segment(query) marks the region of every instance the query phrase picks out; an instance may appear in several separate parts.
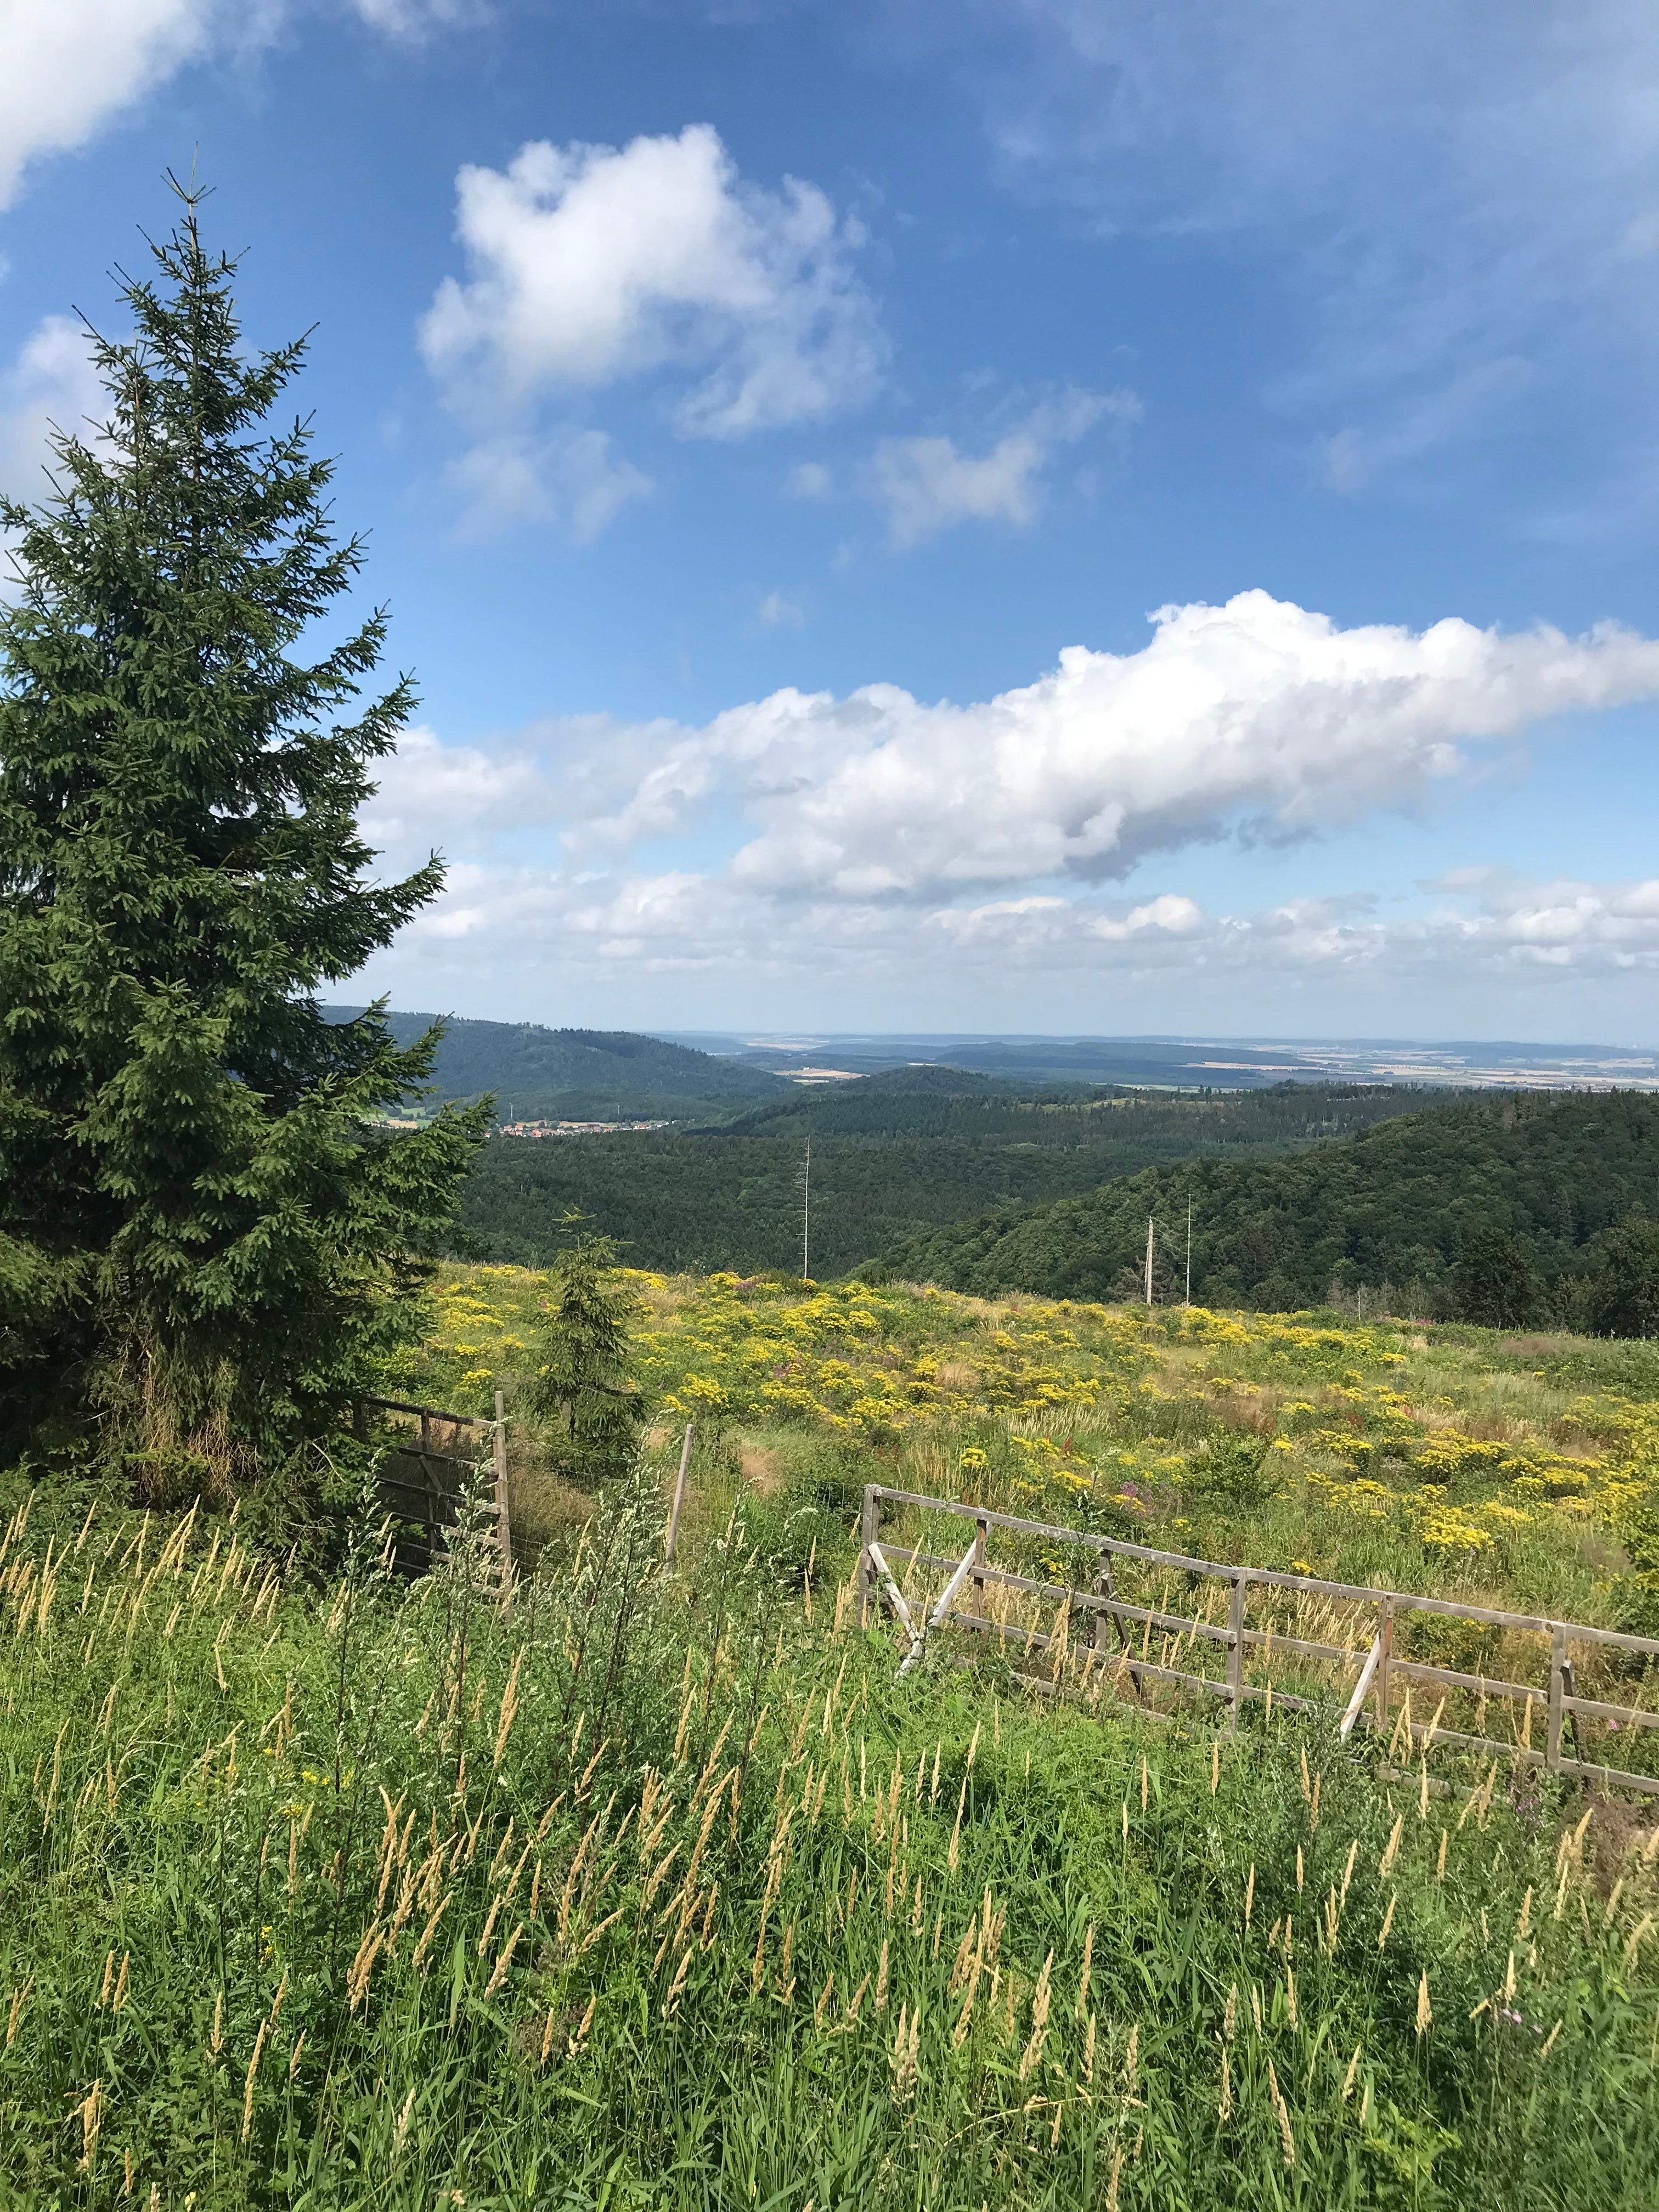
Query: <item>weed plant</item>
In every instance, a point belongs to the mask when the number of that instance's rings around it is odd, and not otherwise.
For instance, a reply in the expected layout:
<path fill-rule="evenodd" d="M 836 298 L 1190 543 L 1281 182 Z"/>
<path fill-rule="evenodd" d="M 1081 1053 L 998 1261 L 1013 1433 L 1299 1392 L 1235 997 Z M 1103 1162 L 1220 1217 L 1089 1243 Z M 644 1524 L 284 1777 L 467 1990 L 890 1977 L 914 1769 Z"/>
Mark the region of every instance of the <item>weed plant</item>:
<path fill-rule="evenodd" d="M 367 1528 L 332 1588 L 290 1584 L 224 1521 L 137 1519 L 33 1492 L 0 1540 L 0 2201 L 17 2206 L 289 2207 L 1648 2207 L 1659 2193 L 1654 2053 L 1654 1845 L 1640 1829 L 1497 1772 L 1469 1796 L 1431 1792 L 1426 1775 L 1378 1784 L 1373 1756 L 1281 1718 L 1231 1738 L 1196 1719 L 1156 1725 L 1113 1704 L 1031 1699 L 1000 1665 L 957 1670 L 939 1652 L 902 1684 L 885 1633 L 860 1626 L 850 1586 L 774 1558 L 741 1510 L 703 1523 L 673 1579 L 659 1573 L 660 1492 L 639 1472 L 569 1541 L 552 1541 L 507 1611 L 485 1601 L 468 1544 L 429 1582 L 392 1583 Z M 769 1537 L 805 1508 L 763 1500 Z"/>

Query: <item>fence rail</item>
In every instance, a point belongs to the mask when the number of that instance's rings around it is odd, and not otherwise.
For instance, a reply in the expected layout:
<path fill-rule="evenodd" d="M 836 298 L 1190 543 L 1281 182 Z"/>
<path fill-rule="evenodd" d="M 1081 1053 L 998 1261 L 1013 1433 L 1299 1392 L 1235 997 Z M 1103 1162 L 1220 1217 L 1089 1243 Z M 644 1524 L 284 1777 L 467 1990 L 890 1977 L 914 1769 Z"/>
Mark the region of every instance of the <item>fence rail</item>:
<path fill-rule="evenodd" d="M 1247 1702 L 1302 1711 L 1340 1713 L 1343 1735 L 1362 1723 L 1392 1744 L 1457 1747 L 1659 1796 L 1659 1778 L 1583 1757 L 1583 1723 L 1638 1732 L 1659 1728 L 1659 1710 L 1579 1695 L 1572 1655 L 1575 1645 L 1659 1658 L 1659 1640 L 1579 1623 L 1276 1570 L 1216 1562 L 946 1499 L 872 1484 L 865 1490 L 857 1574 L 860 1620 L 878 1593 L 910 1639 L 901 1675 L 921 1662 L 929 1637 L 949 1626 L 1052 1657 L 1052 1688 L 1081 1651 L 1081 1682 L 1114 1680 L 1147 1704 L 1147 1684 L 1170 1684 L 1224 1701 L 1233 1727 Z M 1480 1629 L 1549 1639 L 1548 1677 L 1542 1685 L 1475 1673 L 1406 1656 L 1395 1650 L 1401 1618 L 1416 1613 L 1466 1622 Z M 1249 1625 L 1251 1594 L 1285 1591 L 1331 1600 L 1360 1614 L 1360 1633 L 1376 1620 L 1368 1642 L 1341 1644 Z M 1116 1564 L 1170 1570 L 1225 1592 L 1226 1620 L 1129 1601 L 1115 1587 Z M 993 1532 L 1094 1553 L 1097 1562 L 1092 1588 L 1059 1583 L 992 1562 L 988 1553 Z M 1253 1656 L 1270 1666 L 1274 1652 L 1359 1674 L 1352 1692 L 1337 1704 L 1249 1679 Z M 883 1507 L 945 1516 L 973 1526 L 973 1540 L 963 1555 L 882 1541 Z M 1051 1629 L 994 1618 L 985 1594 L 992 1589 L 1055 1603 L 1057 1613 Z M 1519 1728 L 1510 1741 L 1482 1733 L 1488 1698 L 1519 1708 Z M 902 1585 L 918 1569 L 951 1577 L 933 1604 L 907 1601 Z M 1170 1663 L 1204 1645 L 1224 1654 L 1224 1673 L 1216 1675 Z M 1440 1724 L 1452 1698 L 1478 1700 L 1474 1731 Z M 1432 1720 L 1415 1720 L 1410 1706 L 1413 1686 L 1441 1692 Z M 1543 1721 L 1543 1746 L 1530 1742 L 1534 1715 Z M 1164 1638 L 1156 1660 L 1150 1647 L 1155 1629 Z M 1103 1631 L 1116 1638 L 1102 1654 Z M 971 1584 L 972 1608 L 960 1601 Z M 1074 1623 L 1085 1632 L 1074 1650 Z"/>
<path fill-rule="evenodd" d="M 391 1444 L 377 1477 L 377 1492 L 384 1510 L 409 1532 L 398 1537 L 393 1560 L 403 1572 L 424 1573 L 442 1556 L 465 1499 L 486 1454 L 492 1462 L 492 1494 L 472 1501 L 486 1519 L 488 1539 L 495 1555 L 494 1582 L 503 1598 L 511 1591 L 514 1571 L 503 1393 L 496 1392 L 495 1418 L 459 1414 L 415 1403 L 367 1395 L 356 1401 L 354 1421 L 359 1435 L 368 1436 L 374 1416 L 389 1417 L 395 1435 L 398 1420 L 419 1423 L 416 1441 Z M 476 1435 L 478 1449 L 463 1449 Z"/>

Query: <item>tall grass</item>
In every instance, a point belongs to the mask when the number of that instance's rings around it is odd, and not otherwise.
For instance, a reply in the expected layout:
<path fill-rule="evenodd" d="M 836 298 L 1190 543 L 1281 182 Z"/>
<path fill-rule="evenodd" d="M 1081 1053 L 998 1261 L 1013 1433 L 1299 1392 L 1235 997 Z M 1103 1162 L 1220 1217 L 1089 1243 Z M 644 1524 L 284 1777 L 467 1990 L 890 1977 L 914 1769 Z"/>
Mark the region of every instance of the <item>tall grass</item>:
<path fill-rule="evenodd" d="M 828 1579 L 806 1588 L 784 1510 L 707 1522 L 680 1575 L 659 1576 L 660 1498 L 642 1480 L 543 1559 L 506 1613 L 482 1601 L 466 1555 L 418 1586 L 392 1584 L 365 1541 L 333 1588 L 289 1586 L 222 1521 L 82 1517 L 64 1500 L 14 1514 L 0 1550 L 0 2201 L 22 2205 L 298 2206 L 1074 2207 L 1650 2206 L 1659 2194 L 1653 1851 L 1644 1832 L 1559 1797 L 1382 1785 L 1358 1754 L 1292 1722 L 1239 1735 L 1025 1697 L 1000 1666 L 929 1667 L 897 1685 L 893 1647 Z"/>

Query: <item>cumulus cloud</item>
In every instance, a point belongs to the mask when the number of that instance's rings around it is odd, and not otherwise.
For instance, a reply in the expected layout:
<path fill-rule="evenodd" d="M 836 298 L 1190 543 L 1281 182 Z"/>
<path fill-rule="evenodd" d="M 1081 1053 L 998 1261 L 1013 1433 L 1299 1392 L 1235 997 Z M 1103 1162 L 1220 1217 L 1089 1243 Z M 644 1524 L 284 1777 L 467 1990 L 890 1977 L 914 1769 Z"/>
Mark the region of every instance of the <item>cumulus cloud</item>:
<path fill-rule="evenodd" d="M 1167 893 L 1125 910 L 1095 899 L 1046 897 L 940 909 L 927 923 L 967 958 L 1048 971 L 1112 970 L 1373 976 L 1443 985 L 1565 975 L 1615 975 L 1659 969 L 1659 879 L 1603 884 L 1565 879 L 1543 884 L 1502 872 L 1472 870 L 1446 879 L 1429 912 L 1382 919 L 1369 895 L 1297 898 L 1244 915 L 1211 913 L 1186 895 Z"/>
<path fill-rule="evenodd" d="M 983 453 L 963 453 L 951 438 L 940 435 L 884 439 L 879 442 L 863 471 L 862 486 L 867 495 L 887 509 L 890 538 L 896 546 L 908 546 L 955 525 L 969 521 L 1000 521 L 1021 528 L 1033 522 L 1045 496 L 1049 465 L 1058 449 L 1074 444 L 1106 416 L 1122 427 L 1138 419 L 1141 409 L 1134 395 L 1122 391 L 1103 393 L 1071 390 L 1040 404 Z"/>
<path fill-rule="evenodd" d="M 649 495 L 653 488 L 649 476 L 614 453 L 609 434 L 597 430 L 567 429 L 542 436 L 525 433 L 504 434 L 477 443 L 451 465 L 447 475 L 463 501 L 463 534 L 489 537 L 516 525 L 538 522 L 559 523 L 576 543 L 587 543 L 600 535 L 627 504 Z"/>
<path fill-rule="evenodd" d="M 714 128 L 696 124 L 674 136 L 640 137 L 625 146 L 527 143 L 504 172 L 469 165 L 458 176 L 458 234 L 469 265 L 466 281 L 444 280 L 421 326 L 422 352 L 453 396 L 467 406 L 524 405 L 546 392 L 597 387 L 666 367 L 695 379 L 678 397 L 674 422 L 684 435 L 729 440 L 780 425 L 819 419 L 867 394 L 878 374 L 883 349 L 872 305 L 854 268 L 861 234 L 815 185 L 791 178 L 775 193 L 743 179 Z"/>
<path fill-rule="evenodd" d="M 1159 610 L 1148 645 L 1126 655 L 1072 647 L 1035 684 L 969 706 L 922 703 L 894 685 L 871 685 L 844 698 L 787 690 L 722 714 L 703 728 L 663 736 L 623 804 L 588 822 L 583 836 L 615 849 L 681 828 L 710 801 L 724 798 L 757 827 L 731 864 L 734 882 L 778 896 L 923 899 L 1046 878 L 1110 879 L 1152 854 L 1234 833 L 1284 840 L 1353 822 L 1372 810 L 1411 808 L 1464 766 L 1469 744 L 1509 737 L 1554 714 L 1659 696 L 1659 643 L 1607 624 L 1575 640 L 1547 628 L 1510 636 L 1449 618 L 1420 633 L 1384 624 L 1342 629 L 1328 618 L 1252 590 L 1218 607 L 1198 605 Z"/>
<path fill-rule="evenodd" d="M 1166 1028 L 1197 1018 L 1280 1019 L 1285 989 L 1346 1010 L 1350 987 L 1419 1026 L 1465 994 L 1514 1020 L 1557 981 L 1617 990 L 1659 969 L 1659 882 L 1548 881 L 1471 867 L 1385 902 L 1361 890 L 1224 910 L 1185 875 L 1182 850 L 1242 829 L 1285 838 L 1420 799 L 1487 741 L 1505 739 L 1548 715 L 1659 695 L 1659 644 L 1609 627 L 1574 640 L 1547 629 L 1510 637 L 1447 620 L 1420 634 L 1378 625 L 1349 629 L 1255 592 L 1226 605 L 1162 610 L 1141 652 L 1117 656 L 1075 648 L 1035 685 L 970 706 L 925 707 L 894 687 L 873 686 L 842 700 L 783 690 L 698 727 L 584 718 L 544 725 L 497 744 L 444 745 L 429 729 L 411 732 L 386 769 L 367 827 L 398 867 L 439 845 L 453 861 L 447 890 L 366 981 L 473 997 L 512 987 L 532 1011 L 551 992 L 690 1019 L 679 979 L 715 1020 L 834 1003 L 854 1023 L 881 1005 L 902 1020 L 951 1004 L 975 1026 L 1012 1020 L 1121 1029 L 1131 1018 Z M 1124 892 L 1111 879 L 1162 851 L 1164 879 Z M 678 836 L 688 864 L 663 866 L 662 842 Z"/>
<path fill-rule="evenodd" d="M 0 491 L 27 504 L 44 495 L 47 489 L 41 470 L 49 457 L 49 441 L 53 430 L 88 437 L 107 408 L 89 356 L 83 328 L 65 316 L 45 318 L 24 343 L 13 363 L 0 374 Z"/>
<path fill-rule="evenodd" d="M 216 10 L 216 0 L 10 0 L 0 12 L 0 208 L 15 198 L 27 164 L 41 156 L 78 148 L 101 126 L 205 46 Z"/>
<path fill-rule="evenodd" d="M 1091 891 L 901 910 L 884 902 L 811 900 L 785 904 L 720 877 L 688 870 L 603 876 L 499 862 L 457 866 L 439 902 L 408 927 L 399 957 L 423 973 L 435 958 L 476 988 L 510 971 L 528 986 L 540 975 L 566 990 L 596 981 L 604 991 L 630 990 L 649 977 L 687 978 L 751 1008 L 764 983 L 821 1004 L 853 979 L 852 1012 L 896 992 L 917 1007 L 949 991 L 994 1022 L 1044 1005 L 1088 1020 L 1083 1010 L 1132 1003 L 1188 1021 L 1196 1006 L 1237 1006 L 1240 994 L 1322 987 L 1328 1006 L 1346 1006 L 1346 994 L 1403 992 L 1417 1012 L 1472 992 L 1489 1005 L 1536 1005 L 1540 990 L 1649 977 L 1659 971 L 1659 882 L 1537 884 L 1517 878 L 1440 895 L 1429 911 L 1384 918 L 1367 895 L 1296 897 L 1249 912 L 1216 911 L 1178 890 L 1130 903 Z"/>
<path fill-rule="evenodd" d="M 418 864 L 430 850 L 486 844 L 500 833 L 548 819 L 555 803 L 554 787 L 534 753 L 521 747 L 491 750 L 476 746 L 444 744 L 430 728 L 420 725 L 404 732 L 393 755 L 377 769 L 378 789 L 362 816 L 366 836 L 394 868 Z"/>
<path fill-rule="evenodd" d="M 42 157 L 83 147 L 102 128 L 187 64 L 219 45 L 259 46 L 274 37 L 292 9 L 286 0 L 268 0 L 252 8 L 231 6 L 228 0 L 7 0 L 0 10 L 0 210 L 15 199 L 28 166 Z M 474 0 L 351 0 L 352 11 L 378 30 L 404 37 L 441 24 L 476 21 L 484 11 Z"/>

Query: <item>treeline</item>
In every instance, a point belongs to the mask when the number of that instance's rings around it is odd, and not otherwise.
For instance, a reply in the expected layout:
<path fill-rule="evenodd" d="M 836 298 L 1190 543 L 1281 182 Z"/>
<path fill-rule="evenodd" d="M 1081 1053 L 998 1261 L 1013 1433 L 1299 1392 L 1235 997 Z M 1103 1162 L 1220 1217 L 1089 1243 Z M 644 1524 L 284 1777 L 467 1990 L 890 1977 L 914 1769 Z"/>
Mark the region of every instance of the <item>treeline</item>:
<path fill-rule="evenodd" d="M 630 1264 L 672 1270 L 800 1271 L 805 1137 L 811 1133 L 811 1271 L 822 1278 L 842 1274 L 906 1237 L 986 1212 L 1075 1197 L 1114 1177 L 1200 1153 L 1285 1153 L 1365 1126 L 1411 1103 L 1410 1094 L 1378 1087 L 1289 1085 L 1251 1093 L 1183 1097 L 1122 1093 L 1095 1103 L 1068 1094 L 1020 1097 L 1012 1085 L 952 1090 L 881 1076 L 828 1093 L 801 1093 L 727 1131 L 555 1139 L 495 1139 L 481 1153 L 461 1197 L 462 1249 L 478 1256 L 541 1266 L 562 1249 L 570 1213 L 614 1239 Z"/>
<path fill-rule="evenodd" d="M 1192 1296 L 1196 1303 L 1281 1310 L 1370 1297 L 1401 1311 L 1509 1326 L 1553 1322 L 1623 1334 L 1650 1334 L 1648 1274 L 1659 1270 L 1659 1098 L 1632 1092 L 1598 1096 L 1506 1093 L 1461 1100 L 1390 1120 L 1341 1141 L 1279 1160 L 1202 1158 L 1154 1168 L 1049 1206 L 1002 1210 L 901 1239 L 863 1272 L 890 1279 L 921 1279 L 984 1297 L 1019 1290 L 1094 1300 L 1139 1294 L 1150 1217 L 1157 1225 L 1159 1297 L 1185 1293 L 1189 1206 Z"/>
<path fill-rule="evenodd" d="M 926 1066 L 886 1072 L 856 1082 L 798 1088 L 726 1123 L 725 1133 L 831 1136 L 902 1137 L 1067 1146 L 1133 1146 L 1145 1158 L 1185 1158 L 1197 1147 L 1287 1147 L 1346 1134 L 1411 1109 L 1422 1094 L 1402 1087 L 1364 1085 L 1287 1083 L 1249 1091 L 1161 1091 L 1075 1084 L 1021 1084 L 951 1067 Z"/>

